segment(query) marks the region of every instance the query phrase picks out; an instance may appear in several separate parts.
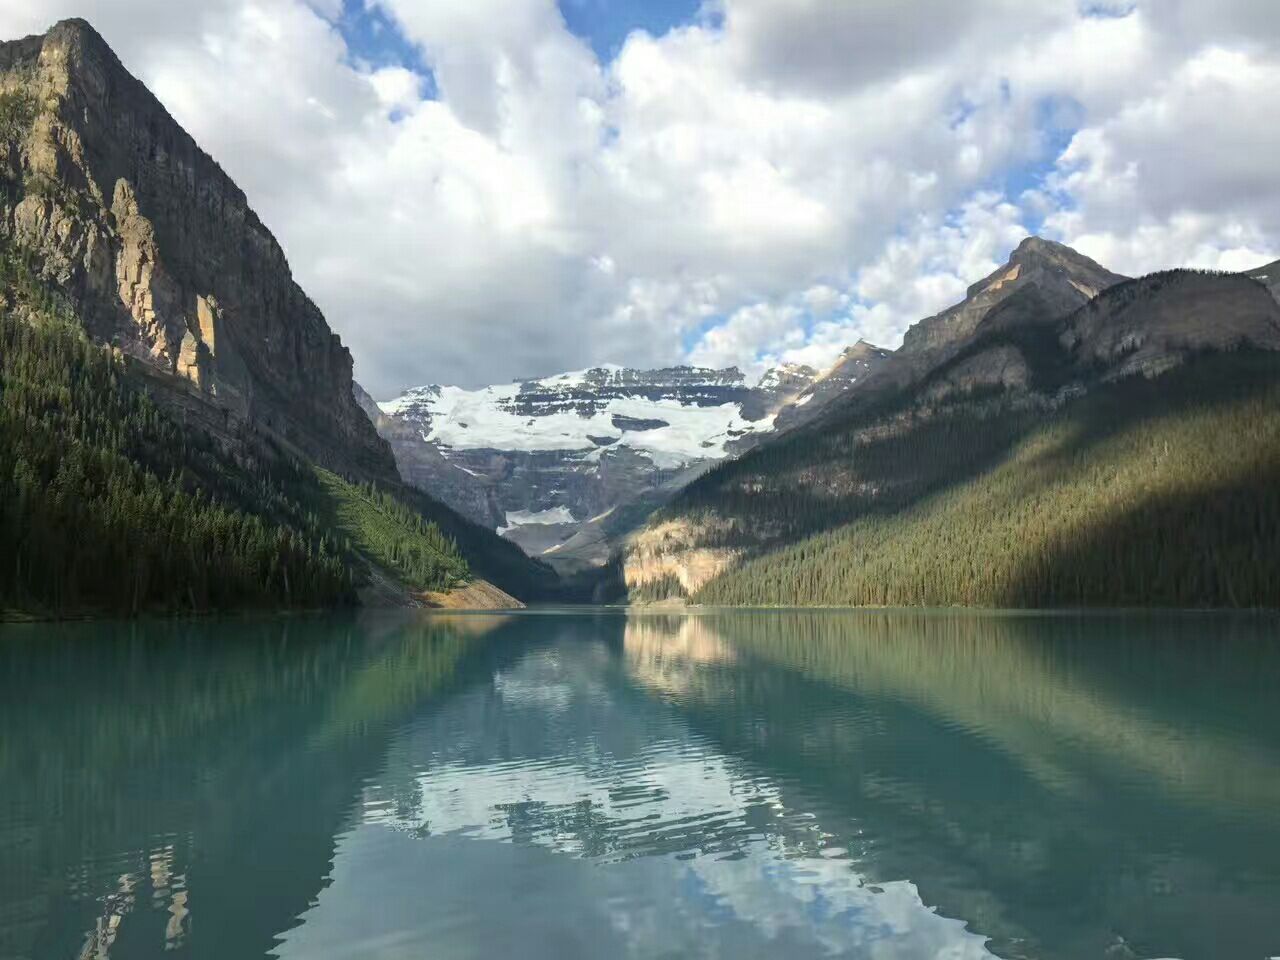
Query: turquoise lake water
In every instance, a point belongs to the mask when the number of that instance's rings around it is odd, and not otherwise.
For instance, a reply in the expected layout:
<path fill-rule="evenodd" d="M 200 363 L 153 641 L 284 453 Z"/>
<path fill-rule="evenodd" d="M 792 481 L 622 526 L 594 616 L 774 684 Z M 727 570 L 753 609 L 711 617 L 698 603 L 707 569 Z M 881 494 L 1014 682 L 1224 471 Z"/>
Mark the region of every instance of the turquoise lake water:
<path fill-rule="evenodd" d="M 710 612 L 695 614 L 597 612 L 326 617 L 181 623 L 0 625 L 0 958 L 58 958 L 754 958 L 1193 958 L 1258 960 L 1280 955 L 1280 619 L 1196 614 L 1019 615 L 940 612 Z"/>

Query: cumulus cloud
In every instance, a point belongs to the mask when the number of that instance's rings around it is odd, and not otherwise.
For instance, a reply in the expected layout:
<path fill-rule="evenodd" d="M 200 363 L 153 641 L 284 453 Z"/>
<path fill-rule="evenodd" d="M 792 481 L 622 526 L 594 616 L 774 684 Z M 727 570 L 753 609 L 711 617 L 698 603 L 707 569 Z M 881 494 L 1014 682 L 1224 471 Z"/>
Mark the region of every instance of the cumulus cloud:
<path fill-rule="evenodd" d="M 1052 227 L 1094 257 L 1123 271 L 1138 272 L 1185 263 L 1216 267 L 1254 266 L 1277 254 L 1273 245 L 1280 236 L 1280 190 L 1276 189 L 1276 170 L 1280 155 L 1280 126 L 1271 121 L 1271 105 L 1280 100 L 1280 61 L 1214 45 L 1188 58 L 1157 88 L 1129 102 L 1101 122 L 1077 132 L 1046 182 L 1061 204 L 1049 220 Z"/>
<path fill-rule="evenodd" d="M 969 199 L 953 214 L 942 219 L 923 214 L 903 233 L 889 240 L 882 252 L 851 277 L 845 293 L 825 285 L 808 289 L 784 304 L 766 310 L 761 304 L 736 312 L 725 325 L 710 330 L 692 354 L 696 362 L 734 363 L 756 376 L 777 362 L 803 363 L 820 369 L 832 363 L 847 346 L 861 339 L 877 344 L 896 343 L 907 326 L 962 299 L 970 283 L 993 272 L 1028 231 L 1020 218 L 1021 210 L 995 193 L 981 192 Z"/>
<path fill-rule="evenodd" d="M 476 385 L 604 362 L 736 364 L 751 372 L 779 359 L 824 364 L 859 337 L 895 347 L 907 325 L 956 301 L 1034 226 L 1127 273 L 1180 263 L 1243 268 L 1280 254 L 1280 137 L 1267 109 L 1280 100 L 1280 27 L 1271 0 L 1145 0 L 1121 3 L 998 0 L 829 3 L 812 0 L 713 0 L 695 20 L 659 36 L 634 31 L 608 63 L 568 29 L 555 0 L 218 0 L 0 0 L 0 35 L 43 31 L 58 16 L 85 15 L 245 190 L 284 246 L 298 277 L 354 351 L 358 376 L 380 398 L 416 382 Z M 400 61 L 367 62 L 351 35 L 353 21 L 394 32 Z"/>
<path fill-rule="evenodd" d="M 733 0 L 724 4 L 727 38 L 745 73 L 780 88 L 802 91 L 823 98 L 868 85 L 877 85 L 917 72 L 936 69 L 940 62 L 964 57 L 976 47 L 990 49 L 1016 42 L 1020 37 L 1059 26 L 1075 13 L 1073 0 L 1040 0 L 1032 5 L 1016 0 L 971 0 L 965 4 L 947 0 L 860 0 L 856 3 L 832 3 L 827 0 Z"/>

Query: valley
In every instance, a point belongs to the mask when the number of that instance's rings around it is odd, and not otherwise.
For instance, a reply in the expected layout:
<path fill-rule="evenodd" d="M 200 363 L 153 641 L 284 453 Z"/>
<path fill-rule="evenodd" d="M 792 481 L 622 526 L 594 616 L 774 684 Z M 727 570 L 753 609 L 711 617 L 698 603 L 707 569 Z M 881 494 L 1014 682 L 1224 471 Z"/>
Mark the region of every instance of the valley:
<path fill-rule="evenodd" d="M 402 477 L 476 522 L 490 527 L 567 575 L 604 565 L 617 542 L 650 512 L 714 464 L 756 446 L 774 430 L 777 418 L 818 381 L 816 372 L 802 365 L 770 369 L 753 385 L 737 369 L 711 370 L 688 367 L 643 371 L 612 366 L 474 390 L 435 386 L 420 387 L 379 405 L 366 396 L 361 402 L 394 452 Z"/>
<path fill-rule="evenodd" d="M 1266 267 L 1242 275 L 1179 271 L 1128 279 L 1053 241 L 1031 236 L 958 304 L 913 326 L 896 352 L 857 343 L 828 370 L 770 370 L 752 392 L 737 371 L 635 371 L 606 368 L 475 391 L 426 386 L 371 409 L 408 482 L 447 495 L 446 502 L 568 574 L 594 577 L 596 598 L 731 605 L 901 606 L 1276 605 L 1270 532 L 1280 528 L 1275 480 L 1280 476 L 1280 307 Z"/>
<path fill-rule="evenodd" d="M 1028 236 L 957 304 L 912 325 L 894 351 L 858 340 L 822 369 L 786 362 L 757 373 L 685 365 L 645 370 L 609 364 L 480 387 L 426 384 L 378 401 L 356 382 L 351 355 L 292 275 L 282 249 L 235 185 L 84 21 L 68 20 L 41 35 L 0 45 L 0 232 L 5 349 L 0 377 L 3 573 L 0 602 L 11 615 L 166 612 L 355 604 L 485 606 L 549 601 L 777 605 L 1280 605 L 1275 538 L 1280 470 L 1280 265 L 1239 273 L 1174 270 L 1130 279 L 1053 240 Z"/>
<path fill-rule="evenodd" d="M 3 0 L 0 25 L 0 960 L 657 960 L 1280 960 L 1280 181 L 1280 135 L 1267 107 L 1280 99 L 1280 19 L 1266 2 L 957 3 L 783 0 Z"/>

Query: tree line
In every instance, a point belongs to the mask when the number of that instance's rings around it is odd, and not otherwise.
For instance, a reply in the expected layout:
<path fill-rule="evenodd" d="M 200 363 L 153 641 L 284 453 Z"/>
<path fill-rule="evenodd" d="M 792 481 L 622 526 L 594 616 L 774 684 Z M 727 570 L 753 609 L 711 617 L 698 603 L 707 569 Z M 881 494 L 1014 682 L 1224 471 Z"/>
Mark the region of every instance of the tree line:
<path fill-rule="evenodd" d="M 372 563 L 383 566 L 416 590 L 444 590 L 468 580 L 471 572 L 454 538 L 389 492 L 351 482 L 289 457 L 246 427 L 232 452 L 197 427 L 178 424 L 128 372 L 125 359 L 87 340 L 68 301 L 41 281 L 30 255 L 10 247 L 0 255 L 0 455 L 0 608 L 42 614 L 202 611 L 265 607 L 323 607 L 353 603 Z"/>
<path fill-rule="evenodd" d="M 836 504 L 823 505 L 810 493 L 778 484 L 754 501 L 739 485 L 718 503 L 704 490 L 699 497 L 703 511 L 752 509 L 753 524 L 788 531 L 795 539 L 777 549 L 754 550 L 744 541 L 749 559 L 703 587 L 693 599 L 710 604 L 943 606 L 958 605 L 1001 607 L 1132 605 L 1243 607 L 1280 607 L 1280 357 L 1242 352 L 1206 357 L 1155 380 L 1136 378 L 1110 385 L 1036 422 L 1012 411 L 988 419 L 957 414 L 908 436 L 864 443 L 851 458 L 853 475 L 874 484 L 905 477 L 899 492 L 860 498 L 856 481 Z"/>

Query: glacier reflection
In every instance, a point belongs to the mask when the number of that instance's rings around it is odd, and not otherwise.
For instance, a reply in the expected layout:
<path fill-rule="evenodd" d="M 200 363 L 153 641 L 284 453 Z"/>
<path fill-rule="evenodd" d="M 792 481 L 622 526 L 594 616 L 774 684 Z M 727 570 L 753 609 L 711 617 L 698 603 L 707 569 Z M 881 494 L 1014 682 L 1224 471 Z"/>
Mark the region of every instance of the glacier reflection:
<path fill-rule="evenodd" d="M 723 751 L 629 681 L 668 656 L 718 662 L 733 655 L 691 621 L 671 637 L 635 620 L 624 631 L 622 662 L 610 646 L 568 638 L 545 645 L 424 717 L 392 745 L 384 777 L 364 789 L 358 825 L 339 843 L 333 883 L 279 950 L 282 957 L 353 957 L 373 931 L 364 919 L 370 904 L 401 933 L 395 943 L 380 943 L 381 956 L 417 956 L 430 949 L 449 957 L 493 956 L 512 951 L 522 956 L 762 956 L 987 957 L 984 937 L 931 909 L 908 878 L 871 886 L 857 867 L 862 851 L 831 835 L 809 809 L 790 807 L 778 783 L 754 765 Z M 499 920 L 460 901 L 477 896 L 502 913 Z M 387 878 L 414 877 L 411 891 Z M 412 836 L 416 845 L 393 840 L 396 834 Z"/>

